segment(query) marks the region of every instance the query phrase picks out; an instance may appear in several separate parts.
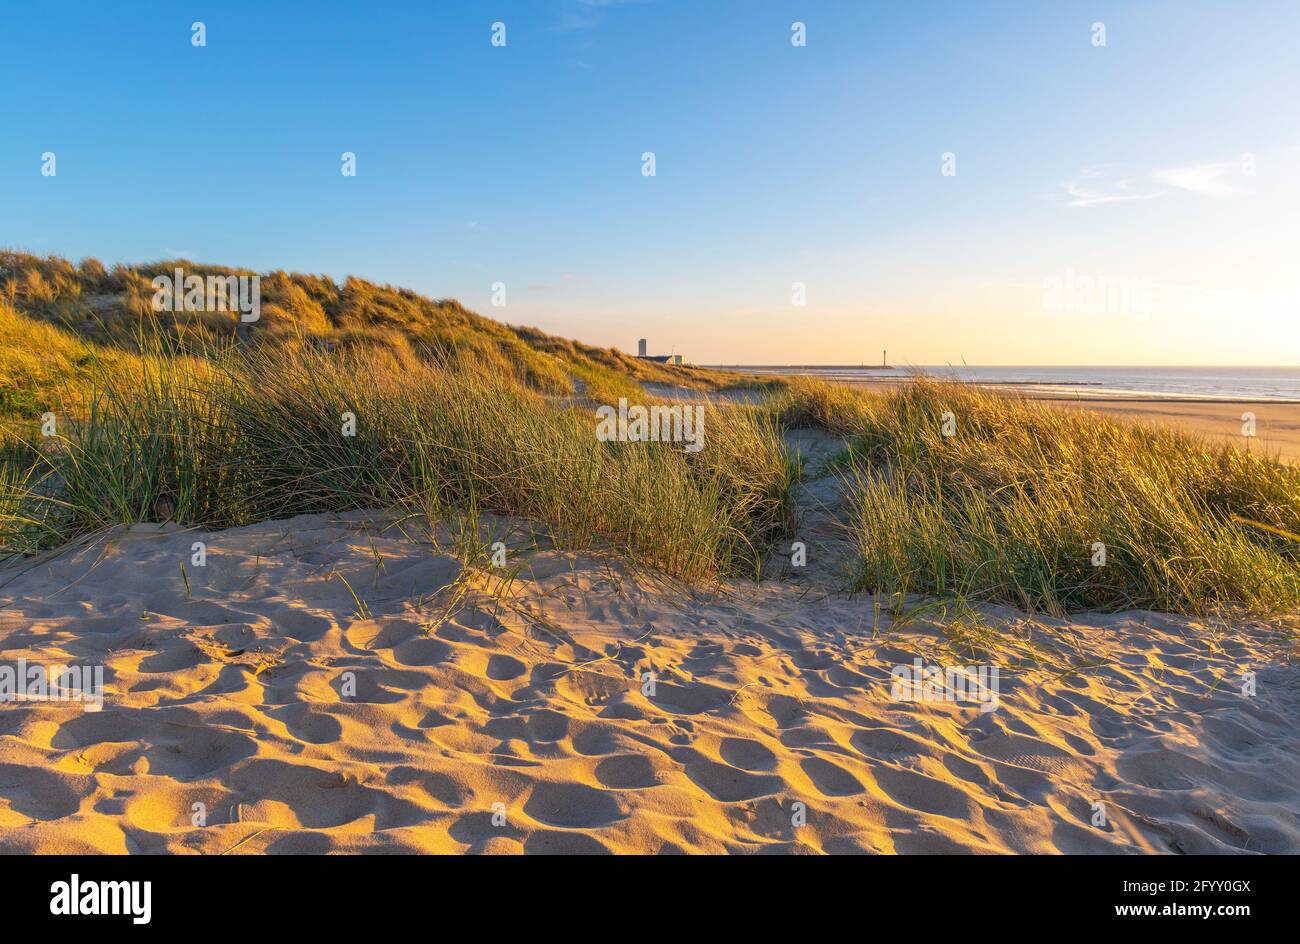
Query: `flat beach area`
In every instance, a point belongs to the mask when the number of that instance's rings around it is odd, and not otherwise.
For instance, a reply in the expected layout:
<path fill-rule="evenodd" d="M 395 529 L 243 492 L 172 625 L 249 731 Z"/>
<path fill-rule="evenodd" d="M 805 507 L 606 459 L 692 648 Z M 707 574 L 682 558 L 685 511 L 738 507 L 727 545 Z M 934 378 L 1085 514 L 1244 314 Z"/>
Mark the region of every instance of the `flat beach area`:
<path fill-rule="evenodd" d="M 1180 399 L 1136 399 L 1128 400 L 1080 397 L 1076 399 L 1051 398 L 1053 403 L 1069 409 L 1083 409 L 1157 425 L 1169 425 L 1209 438 L 1234 442 L 1252 450 L 1274 453 L 1291 462 L 1300 461 L 1300 403 L 1269 401 L 1192 401 Z M 1255 434 L 1254 438 L 1242 436 L 1243 414 L 1248 412 L 1255 415 Z"/>

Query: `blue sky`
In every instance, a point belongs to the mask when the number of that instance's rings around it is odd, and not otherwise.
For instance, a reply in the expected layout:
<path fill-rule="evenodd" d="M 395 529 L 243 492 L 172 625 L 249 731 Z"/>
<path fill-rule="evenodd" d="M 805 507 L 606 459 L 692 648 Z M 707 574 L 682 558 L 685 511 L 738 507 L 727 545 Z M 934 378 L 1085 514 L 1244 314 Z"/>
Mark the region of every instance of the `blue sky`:
<path fill-rule="evenodd" d="M 0 34 L 0 76 L 10 92 L 0 144 L 0 243 L 34 252 L 132 262 L 184 255 L 204 262 L 359 276 L 461 300 L 490 316 L 628 350 L 641 335 L 703 363 L 873 362 L 886 347 L 895 363 L 1300 363 L 1300 124 L 1300 4 L 1284 2 L 871 2 L 846 0 L 272 3 L 208 2 L 13 5 Z M 1048 311 L 1048 288 L 1084 285 L 1079 301 Z M 340 175 L 341 152 L 357 154 L 357 176 Z M 206 23 L 207 47 L 191 46 L 192 22 Z M 57 177 L 41 176 L 42 153 L 57 154 Z M 806 23 L 807 46 L 791 46 L 791 23 Z M 491 307 L 492 282 L 505 282 L 507 306 Z M 1110 286 L 1112 302 L 1092 303 L 1088 286 Z M 656 176 L 641 175 L 642 152 L 656 153 Z M 489 43 L 495 21 L 506 23 L 506 47 Z M 806 285 L 806 306 L 792 305 L 793 283 Z M 940 173 L 946 152 L 956 155 L 956 176 Z M 1094 45 L 1094 23 L 1105 23 L 1105 46 Z"/>

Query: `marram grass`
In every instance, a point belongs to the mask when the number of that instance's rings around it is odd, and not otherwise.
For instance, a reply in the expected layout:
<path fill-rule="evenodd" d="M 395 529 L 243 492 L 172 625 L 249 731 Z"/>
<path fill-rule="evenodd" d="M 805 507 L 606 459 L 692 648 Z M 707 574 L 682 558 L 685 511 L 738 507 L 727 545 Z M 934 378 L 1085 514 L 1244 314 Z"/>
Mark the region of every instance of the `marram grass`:
<path fill-rule="evenodd" d="M 482 372 L 508 373 L 530 388 L 556 396 L 580 394 L 606 402 L 640 392 L 640 382 L 715 390 L 751 381 L 736 374 L 667 365 L 545 334 L 534 328 L 508 325 L 476 314 L 451 299 L 429 299 L 409 290 L 349 277 L 340 283 L 323 276 L 275 271 L 260 275 L 261 316 L 256 325 L 245 330 L 251 346 L 292 351 L 306 347 L 388 353 L 399 358 L 474 365 Z M 230 319 L 225 313 L 157 312 L 152 309 L 152 277 L 172 274 L 176 268 L 204 277 L 255 274 L 248 271 L 176 260 L 107 269 L 93 258 L 75 264 L 63 258 L 0 250 L 0 328 L 7 339 L 13 329 L 3 310 L 26 321 L 21 331 L 28 336 L 53 326 L 68 329 L 58 341 L 42 338 L 40 352 L 55 355 L 49 363 L 66 368 L 87 350 L 108 356 L 155 347 L 158 334 L 202 354 L 223 347 L 230 334 Z M 9 379 L 4 352 L 0 349 L 0 417 L 19 415 L 27 399 L 8 405 L 4 398 Z"/>
<path fill-rule="evenodd" d="M 0 390 L 16 408 L 0 426 L 0 550 L 33 552 L 112 525 L 164 520 L 213 529 L 316 512 L 398 506 L 445 519 L 486 510 L 540 521 L 558 542 L 573 549 L 606 548 L 688 580 L 759 574 L 776 541 L 799 537 L 794 524 L 796 469 L 780 438 L 789 427 L 816 426 L 848 439 L 850 449 L 835 463 L 847 480 L 844 521 L 857 547 L 849 569 L 848 590 L 953 595 L 1040 611 L 1140 607 L 1190 613 L 1295 611 L 1300 599 L 1300 470 L 1258 452 L 949 383 L 918 381 L 883 394 L 800 379 L 757 406 L 709 405 L 702 452 L 690 454 L 678 444 L 599 442 L 591 402 L 630 394 L 650 403 L 631 375 L 586 371 L 557 340 L 514 364 L 498 349 L 469 343 L 419 351 L 410 344 L 220 344 L 140 330 L 130 344 L 102 347 L 0 304 L 8 344 L 0 359 Z M 50 304 L 75 298 L 77 279 L 134 280 L 132 273 L 100 274 L 93 268 L 26 281 L 24 291 Z M 39 415 L 56 413 L 57 435 L 38 436 Z M 586 398 L 556 395 L 575 377 Z M 345 413 L 355 417 L 355 436 L 342 435 Z M 311 297 L 329 297 L 329 287 L 313 286 Z"/>
<path fill-rule="evenodd" d="M 1156 429 L 947 382 L 915 381 L 891 393 L 855 396 L 852 415 L 834 411 L 839 433 L 848 435 L 849 517 L 858 552 L 851 579 L 853 589 L 893 593 L 956 594 L 1041 611 L 1142 607 L 1199 614 L 1233 609 L 1267 613 L 1296 609 L 1300 594 L 1300 470 L 1269 456 L 1166 429 Z M 812 422 L 834 402 L 853 395 L 842 389 L 794 392 L 783 408 Z"/>
<path fill-rule="evenodd" d="M 98 374 L 76 393 L 77 408 L 59 416 L 58 436 L 19 442 L 28 465 L 12 458 L 0 474 L 0 535 L 11 550 L 31 550 L 116 524 L 162 520 L 219 528 L 307 513 L 401 506 L 437 516 L 473 509 L 532 518 L 546 524 L 557 541 L 571 548 L 607 547 L 688 580 L 758 573 L 771 538 L 790 523 L 794 473 L 774 423 L 748 408 L 710 407 L 707 420 L 708 449 L 691 455 L 675 443 L 609 443 L 597 441 L 594 411 L 556 403 L 523 386 L 510 372 L 490 373 L 474 361 L 432 364 L 378 350 L 229 349 L 194 358 L 161 341 L 143 353 Z"/>

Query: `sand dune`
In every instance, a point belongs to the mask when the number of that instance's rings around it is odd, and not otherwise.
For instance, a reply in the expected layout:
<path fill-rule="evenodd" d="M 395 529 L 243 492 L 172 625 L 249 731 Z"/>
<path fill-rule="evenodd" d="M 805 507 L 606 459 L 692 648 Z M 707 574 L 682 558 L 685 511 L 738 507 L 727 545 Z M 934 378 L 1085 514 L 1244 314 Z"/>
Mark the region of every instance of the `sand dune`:
<path fill-rule="evenodd" d="M 431 545 L 418 524 L 359 514 L 305 517 L 213 533 L 139 526 L 63 552 L 47 562 L 0 568 L 0 661 L 105 665 L 108 692 L 101 712 L 59 702 L 0 705 L 0 852 L 951 852 L 1300 852 L 1300 674 L 1278 632 L 1140 612 L 1032 621 L 1008 609 L 988 609 L 983 623 L 873 621 L 873 605 L 785 581 L 692 592 L 595 556 L 577 557 L 528 546 L 523 528 L 512 530 L 510 565 L 523 567 L 504 594 L 493 571 L 466 570 L 449 551 Z M 917 658 L 950 665 L 994 658 L 1003 665 L 998 708 L 892 698 L 889 669 Z M 206 567 L 189 565 L 194 540 L 208 545 Z M 1254 697 L 1240 693 L 1242 671 L 1257 672 Z M 1094 827 L 1095 803 L 1105 804 L 1106 825 Z M 644 694 L 644 672 L 655 673 L 654 695 Z"/>

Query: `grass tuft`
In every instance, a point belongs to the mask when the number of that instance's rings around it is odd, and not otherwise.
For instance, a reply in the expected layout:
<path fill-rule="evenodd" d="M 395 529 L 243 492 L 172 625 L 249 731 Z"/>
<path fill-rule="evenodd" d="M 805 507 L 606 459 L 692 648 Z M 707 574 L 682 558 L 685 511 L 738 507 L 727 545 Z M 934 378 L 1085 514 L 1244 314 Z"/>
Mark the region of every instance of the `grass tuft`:
<path fill-rule="evenodd" d="M 888 393 L 864 393 L 846 388 L 791 390 L 782 415 L 801 418 L 852 438 L 848 462 L 850 521 L 858 549 L 853 589 L 891 593 L 951 594 L 1053 613 L 1079 609 L 1143 607 L 1194 613 L 1239 609 L 1268 613 L 1296 608 L 1300 595 L 1300 469 L 1226 443 L 1214 444 L 1175 430 L 1130 424 L 954 383 L 920 379 Z M 942 435 L 947 412 L 955 423 L 955 436 Z M 1097 543 L 1105 547 L 1105 566 L 1094 566 Z"/>
<path fill-rule="evenodd" d="M 398 506 L 442 517 L 481 509 L 545 522 L 557 543 L 573 548 L 605 547 L 689 580 L 757 572 L 768 542 L 792 517 L 793 470 L 773 423 L 750 408 L 716 406 L 707 414 L 708 447 L 692 455 L 676 443 L 600 443 L 593 410 L 546 399 L 508 372 L 485 372 L 471 354 L 458 362 L 431 363 L 372 348 L 211 350 L 200 357 L 164 337 L 88 380 L 80 409 L 68 413 L 56 438 L 19 440 L 30 461 L 28 469 L 15 459 L 5 462 L 0 527 L 17 549 L 48 545 L 112 525 L 164 520 L 216 528 L 311 513 Z M 355 435 L 344 435 L 345 413 L 355 417 Z"/>

